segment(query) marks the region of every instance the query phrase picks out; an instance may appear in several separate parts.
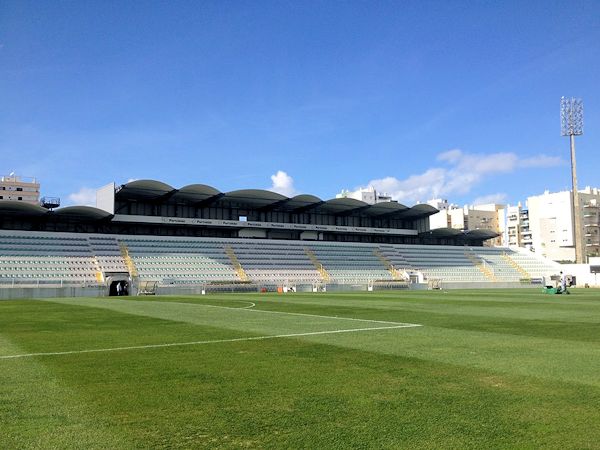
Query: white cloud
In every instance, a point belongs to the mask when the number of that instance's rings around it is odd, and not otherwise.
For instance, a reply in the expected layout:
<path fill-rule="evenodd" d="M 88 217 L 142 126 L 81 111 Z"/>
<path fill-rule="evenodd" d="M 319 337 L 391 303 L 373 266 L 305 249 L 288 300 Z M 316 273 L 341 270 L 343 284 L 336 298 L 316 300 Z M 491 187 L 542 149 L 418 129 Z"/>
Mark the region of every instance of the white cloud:
<path fill-rule="evenodd" d="M 69 204 L 79 205 L 94 206 L 96 205 L 96 189 L 84 187 L 82 187 L 78 192 L 72 193 L 68 195 Z"/>
<path fill-rule="evenodd" d="M 459 149 L 453 149 L 445 152 L 439 153 L 436 159 L 439 161 L 445 161 L 449 163 L 453 163 L 459 160 L 462 155 L 462 151 Z"/>
<path fill-rule="evenodd" d="M 471 204 L 473 205 L 496 204 L 502 204 L 506 202 L 507 195 L 504 193 L 494 193 L 496 194 L 491 194 L 483 196 L 478 197 L 473 200 Z"/>
<path fill-rule="evenodd" d="M 285 195 L 289 197 L 296 195 L 297 192 L 294 186 L 294 182 L 292 177 L 283 171 L 279 170 L 277 173 L 271 176 L 272 185 L 269 190 Z"/>
<path fill-rule="evenodd" d="M 480 154 L 466 153 L 459 149 L 454 149 L 440 153 L 435 160 L 441 162 L 440 167 L 432 167 L 420 174 L 412 175 L 404 179 L 400 179 L 393 177 L 371 180 L 368 184 L 383 192 L 387 192 L 395 199 L 401 202 L 412 203 L 419 201 L 425 201 L 433 198 L 448 197 L 454 194 L 466 195 L 487 177 L 502 173 L 510 173 L 518 169 L 556 166 L 565 163 L 560 157 L 550 156 L 542 154 L 528 158 L 520 158 L 514 152 L 501 152 L 489 154 Z M 489 199 L 500 199 L 503 194 L 486 195 Z"/>
<path fill-rule="evenodd" d="M 422 174 L 413 175 L 403 181 L 393 177 L 388 177 L 381 179 L 372 180 L 368 184 L 372 186 L 377 190 L 381 192 L 387 192 L 395 199 L 399 201 L 425 199 L 436 197 L 440 195 L 445 181 L 445 169 L 436 168 L 428 170 Z"/>
<path fill-rule="evenodd" d="M 520 162 L 520 167 L 525 168 L 535 167 L 540 168 L 545 168 L 558 166 L 563 164 L 564 162 L 562 158 L 555 156 L 550 156 L 541 154 L 534 157 L 521 159 Z"/>

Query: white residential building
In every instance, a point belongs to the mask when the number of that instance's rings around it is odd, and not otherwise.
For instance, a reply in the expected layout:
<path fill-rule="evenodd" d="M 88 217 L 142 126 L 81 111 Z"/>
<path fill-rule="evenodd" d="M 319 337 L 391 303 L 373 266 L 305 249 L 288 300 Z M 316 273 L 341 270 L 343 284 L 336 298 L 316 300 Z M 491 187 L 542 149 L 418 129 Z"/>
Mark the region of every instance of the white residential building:
<path fill-rule="evenodd" d="M 447 199 L 432 199 L 426 203 L 436 208 L 440 211 L 432 215 L 429 218 L 430 229 L 447 228 L 451 228 L 451 221 L 449 213 L 449 210 L 459 207 L 453 204 L 450 204 Z"/>
<path fill-rule="evenodd" d="M 441 211 L 430 217 L 430 229 L 443 228 L 448 227 L 463 230 L 490 230 L 500 234 L 503 232 L 500 227 L 499 212 L 503 210 L 504 206 L 496 204 L 476 205 L 466 205 L 463 207 L 450 203 L 444 199 L 436 199 L 426 202 L 430 205 L 435 207 Z M 486 241 L 485 245 L 498 246 L 502 244 L 502 236 Z"/>
<path fill-rule="evenodd" d="M 546 191 L 542 195 L 529 197 L 527 201 L 531 234 L 532 246 L 535 251 L 548 258 L 558 261 L 575 261 L 574 221 L 571 191 L 564 191 L 553 193 Z M 583 233 L 586 256 L 598 256 L 600 251 L 600 189 L 588 187 L 579 191 L 581 208 L 578 212 L 582 218 Z"/>
<path fill-rule="evenodd" d="M 499 211 L 499 224 L 502 234 L 502 245 L 509 247 L 517 247 L 532 248 L 532 242 L 531 231 L 529 227 L 529 215 L 528 210 L 523 208 L 520 202 L 516 205 L 507 205 L 503 210 Z"/>
<path fill-rule="evenodd" d="M 386 193 L 382 193 L 377 191 L 373 186 L 369 186 L 365 188 L 360 188 L 356 191 L 342 190 L 341 193 L 337 194 L 335 198 L 351 198 L 362 201 L 369 204 L 374 204 L 382 202 L 388 202 L 392 201 L 391 196 Z"/>

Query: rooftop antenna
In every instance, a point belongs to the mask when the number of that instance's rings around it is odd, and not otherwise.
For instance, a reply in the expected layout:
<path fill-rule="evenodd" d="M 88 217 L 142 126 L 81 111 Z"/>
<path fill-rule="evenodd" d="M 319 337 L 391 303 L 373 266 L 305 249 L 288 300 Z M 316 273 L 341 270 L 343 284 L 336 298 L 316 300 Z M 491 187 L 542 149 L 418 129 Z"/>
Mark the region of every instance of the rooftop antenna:
<path fill-rule="evenodd" d="M 581 264 L 585 263 L 584 247 L 583 243 L 581 214 L 579 194 L 577 184 L 575 146 L 575 136 L 583 135 L 583 103 L 581 98 L 570 98 L 562 96 L 560 104 L 561 122 L 561 136 L 569 136 L 570 140 L 571 165 L 572 183 L 572 199 L 574 223 L 574 235 L 575 243 L 576 263 Z"/>

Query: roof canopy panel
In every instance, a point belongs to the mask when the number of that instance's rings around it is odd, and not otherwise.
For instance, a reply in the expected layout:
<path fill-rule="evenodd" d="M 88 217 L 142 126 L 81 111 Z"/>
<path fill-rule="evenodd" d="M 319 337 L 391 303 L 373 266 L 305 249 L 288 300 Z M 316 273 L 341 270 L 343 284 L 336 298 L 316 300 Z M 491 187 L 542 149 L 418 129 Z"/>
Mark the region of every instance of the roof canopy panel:
<path fill-rule="evenodd" d="M 25 202 L 12 200 L 0 200 L 0 215 L 4 215 L 15 214 L 31 216 L 41 216 L 47 214 L 48 210 L 38 205 L 30 204 Z"/>
<path fill-rule="evenodd" d="M 449 238 L 453 237 L 462 239 L 466 241 L 482 241 L 500 236 L 499 234 L 491 230 L 466 230 L 466 231 L 450 228 L 437 228 L 439 229 L 430 230 L 425 232 L 419 233 L 420 236 L 427 237 Z"/>
<path fill-rule="evenodd" d="M 392 214 L 408 210 L 408 207 L 399 203 L 395 202 L 382 202 L 371 205 L 367 210 L 366 208 L 365 213 L 372 216 L 376 216 L 388 214 Z"/>
<path fill-rule="evenodd" d="M 418 204 L 410 208 L 409 208 L 401 213 L 401 218 L 406 219 L 415 219 L 427 217 L 436 213 L 440 211 L 428 204 Z"/>
<path fill-rule="evenodd" d="M 288 200 L 288 197 L 271 191 L 254 189 L 250 189 L 246 190 L 237 190 L 226 193 L 222 198 L 223 201 L 230 201 L 235 202 L 253 207 L 264 207 L 284 200 Z"/>
<path fill-rule="evenodd" d="M 71 206 L 69 207 L 64 207 L 56 210 L 51 213 L 60 216 L 67 216 L 73 218 L 78 218 L 82 220 L 88 220 L 92 221 L 106 219 L 112 217 L 112 215 L 106 211 L 94 207 L 86 206 Z"/>
<path fill-rule="evenodd" d="M 221 192 L 214 187 L 202 184 L 192 184 L 183 187 L 176 192 L 171 198 L 184 200 L 192 202 L 200 202 L 205 200 L 216 196 L 222 194 Z"/>
<path fill-rule="evenodd" d="M 127 199 L 145 199 L 150 200 L 159 198 L 175 191 L 175 188 L 162 182 L 154 180 L 136 180 L 120 186 L 115 196 L 118 198 Z"/>
<path fill-rule="evenodd" d="M 286 201 L 282 204 L 282 208 L 292 210 L 319 205 L 323 202 L 320 198 L 313 195 L 302 194 L 293 197 Z"/>
<path fill-rule="evenodd" d="M 437 229 L 430 230 L 423 232 L 419 233 L 420 236 L 429 237 L 447 238 L 452 237 L 458 237 L 463 235 L 463 231 L 458 229 L 450 228 L 439 228 Z"/>
<path fill-rule="evenodd" d="M 368 204 L 362 201 L 351 198 L 337 198 L 328 200 L 319 206 L 319 208 L 325 211 L 333 213 L 339 213 L 348 212 L 356 209 L 363 208 L 369 206 Z"/>
<path fill-rule="evenodd" d="M 477 229 L 473 230 L 468 230 L 464 232 L 464 240 L 474 240 L 481 241 L 494 238 L 500 236 L 500 234 L 491 230 L 483 229 Z"/>

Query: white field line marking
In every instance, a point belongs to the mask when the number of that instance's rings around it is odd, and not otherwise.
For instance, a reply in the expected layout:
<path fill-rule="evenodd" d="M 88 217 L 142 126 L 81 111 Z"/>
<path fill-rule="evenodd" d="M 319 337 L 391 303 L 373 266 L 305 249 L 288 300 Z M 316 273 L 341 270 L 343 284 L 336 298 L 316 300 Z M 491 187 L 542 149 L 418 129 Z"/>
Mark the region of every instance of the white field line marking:
<path fill-rule="evenodd" d="M 371 331 L 418 327 L 423 325 L 411 324 L 405 324 L 396 326 L 344 329 L 287 334 L 237 338 L 227 339 L 198 341 L 174 343 L 154 344 L 134 346 L 78 350 L 55 352 L 35 353 L 0 356 L 0 360 L 7 359 L 12 359 L 42 356 L 53 356 L 77 354 L 88 353 L 107 352 L 159 348 L 183 346 L 202 345 L 222 343 L 250 341 L 308 336 L 334 334 Z"/>
<path fill-rule="evenodd" d="M 175 302 L 148 301 L 148 303 L 158 303 L 171 304 L 192 305 L 212 308 L 216 308 L 236 310 L 247 310 L 250 312 L 262 313 L 279 314 L 301 316 L 313 317 L 331 319 L 366 322 L 409 326 L 423 326 L 419 324 L 387 321 L 368 319 L 353 318 L 336 316 L 330 316 L 301 313 L 256 309 L 249 309 L 254 308 L 255 304 L 251 302 L 254 306 L 250 306 L 241 308 L 212 305 L 197 303 Z"/>
<path fill-rule="evenodd" d="M 249 304 L 248 306 L 240 307 L 228 307 L 215 305 L 211 305 L 199 303 L 182 302 L 160 301 L 152 300 L 150 301 L 143 301 L 146 303 L 157 303 L 166 304 L 187 305 L 202 306 L 209 307 L 229 309 L 240 310 L 250 309 L 255 307 L 257 305 L 253 302 L 247 301 L 242 301 Z"/>

